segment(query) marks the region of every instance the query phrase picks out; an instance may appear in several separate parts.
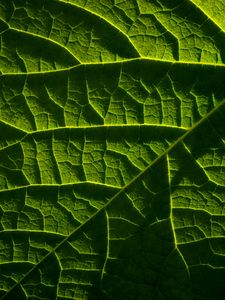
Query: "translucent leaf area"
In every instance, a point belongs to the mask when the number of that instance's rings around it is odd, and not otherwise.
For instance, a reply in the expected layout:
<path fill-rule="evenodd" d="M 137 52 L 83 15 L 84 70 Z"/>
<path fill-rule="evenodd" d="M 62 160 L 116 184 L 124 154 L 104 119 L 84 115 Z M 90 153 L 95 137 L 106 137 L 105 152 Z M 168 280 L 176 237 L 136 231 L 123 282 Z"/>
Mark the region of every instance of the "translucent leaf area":
<path fill-rule="evenodd" d="M 13 300 L 225 300 L 225 2 L 220 0 L 0 0 L 0 299 Z"/>

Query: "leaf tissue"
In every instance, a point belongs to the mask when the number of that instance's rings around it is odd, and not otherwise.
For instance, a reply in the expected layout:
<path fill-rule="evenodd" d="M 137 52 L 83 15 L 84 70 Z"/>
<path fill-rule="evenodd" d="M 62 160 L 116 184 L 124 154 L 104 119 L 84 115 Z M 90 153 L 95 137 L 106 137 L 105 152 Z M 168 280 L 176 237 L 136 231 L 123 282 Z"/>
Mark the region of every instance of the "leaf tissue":
<path fill-rule="evenodd" d="M 0 0 L 0 299 L 9 300 L 82 300 L 225 300 L 225 294 L 225 2 L 221 0 Z"/>

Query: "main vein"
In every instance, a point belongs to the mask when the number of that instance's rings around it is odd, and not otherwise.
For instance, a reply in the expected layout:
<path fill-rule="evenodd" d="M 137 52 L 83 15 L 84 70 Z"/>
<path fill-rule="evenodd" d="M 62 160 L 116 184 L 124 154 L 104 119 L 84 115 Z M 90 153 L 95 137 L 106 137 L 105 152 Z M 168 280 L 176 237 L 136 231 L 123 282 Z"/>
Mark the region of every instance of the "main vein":
<path fill-rule="evenodd" d="M 67 236 L 33 267 L 16 283 L 0 298 L 3 299 L 20 284 L 24 282 L 27 277 L 37 268 L 51 255 L 66 242 L 76 233 L 78 232 L 98 215 L 103 211 L 116 199 L 124 192 L 136 182 L 136 181 L 141 179 L 151 168 L 154 165 L 161 159 L 167 155 L 172 150 L 181 142 L 188 136 L 198 127 L 223 106 L 225 105 L 225 99 L 221 102 L 201 119 L 197 122 L 185 133 L 180 137 L 172 144 L 159 156 L 154 160 L 153 159 L 152 163 L 141 172 L 126 185 L 119 190 L 102 208 L 98 210 L 90 217 L 83 223 L 75 229 Z"/>

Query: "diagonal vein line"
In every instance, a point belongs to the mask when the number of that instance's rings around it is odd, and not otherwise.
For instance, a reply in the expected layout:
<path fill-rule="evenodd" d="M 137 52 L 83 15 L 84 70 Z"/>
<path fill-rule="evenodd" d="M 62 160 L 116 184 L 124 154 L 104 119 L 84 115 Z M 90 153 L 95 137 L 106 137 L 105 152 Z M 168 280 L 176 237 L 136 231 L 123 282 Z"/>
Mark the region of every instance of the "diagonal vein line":
<path fill-rule="evenodd" d="M 9 30 L 13 31 L 11 32 L 16 32 L 24 35 L 25 36 L 30 36 L 34 38 L 37 38 L 41 40 L 45 41 L 49 43 L 49 41 L 59 48 L 64 50 L 74 61 L 75 64 L 80 64 L 81 62 L 77 59 L 79 58 L 75 57 L 73 53 L 67 48 L 62 45 L 56 41 L 50 38 L 48 38 L 44 36 L 31 32 L 22 30 L 14 27 L 10 27 Z"/>
<path fill-rule="evenodd" d="M 154 160 L 153 160 L 151 164 L 141 172 L 126 185 L 122 188 L 121 188 L 119 192 L 114 195 L 102 208 L 98 210 L 90 217 L 83 223 L 75 229 L 56 246 L 21 278 L 18 282 L 11 287 L 0 299 L 5 299 L 5 297 L 19 285 L 24 282 L 25 279 L 37 268 L 51 255 L 73 236 L 74 234 L 78 232 L 98 215 L 104 211 L 108 206 L 124 192 L 133 185 L 136 181 L 141 179 L 151 168 L 154 165 L 164 157 L 189 135 L 198 127 L 208 119 L 217 111 L 223 106 L 225 105 L 225 99 L 221 102 L 201 119 L 197 122 L 185 133 L 175 142 L 169 147 L 159 156 Z"/>
<path fill-rule="evenodd" d="M 86 8 L 74 3 L 75 2 L 71 3 L 71 2 L 67 0 L 68 1 L 62 0 L 61 0 L 56 1 L 65 5 L 68 5 L 72 7 L 75 7 L 81 10 L 94 16 L 99 18 L 102 21 L 106 23 L 111 26 L 111 27 L 115 29 L 123 36 L 128 40 L 133 49 L 136 53 L 134 53 L 138 56 L 136 57 L 140 57 L 141 56 L 138 50 L 132 42 L 127 34 L 126 34 L 111 22 L 104 17 Z M 54 1 L 56 0 L 52 0 Z"/>
<path fill-rule="evenodd" d="M 202 14 L 215 25 L 218 29 L 224 33 L 225 33 L 224 29 L 216 22 L 215 21 L 212 17 L 208 15 L 204 9 L 205 8 L 202 8 L 198 5 L 196 4 L 194 0 L 190 0 L 190 1 L 194 7 L 198 9 L 200 11 L 201 11 Z"/>

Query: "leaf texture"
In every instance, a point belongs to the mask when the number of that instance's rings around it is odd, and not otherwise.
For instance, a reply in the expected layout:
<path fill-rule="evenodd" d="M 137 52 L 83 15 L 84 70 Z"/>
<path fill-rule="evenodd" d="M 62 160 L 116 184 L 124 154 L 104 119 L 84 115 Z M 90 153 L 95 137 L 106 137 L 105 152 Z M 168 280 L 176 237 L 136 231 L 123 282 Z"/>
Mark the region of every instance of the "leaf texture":
<path fill-rule="evenodd" d="M 0 258 L 0 299 L 32 300 L 37 299 L 146 300 L 225 300 L 225 91 L 224 87 L 225 79 L 225 5 L 222 0 L 155 1 L 147 0 L 0 0 Z"/>

